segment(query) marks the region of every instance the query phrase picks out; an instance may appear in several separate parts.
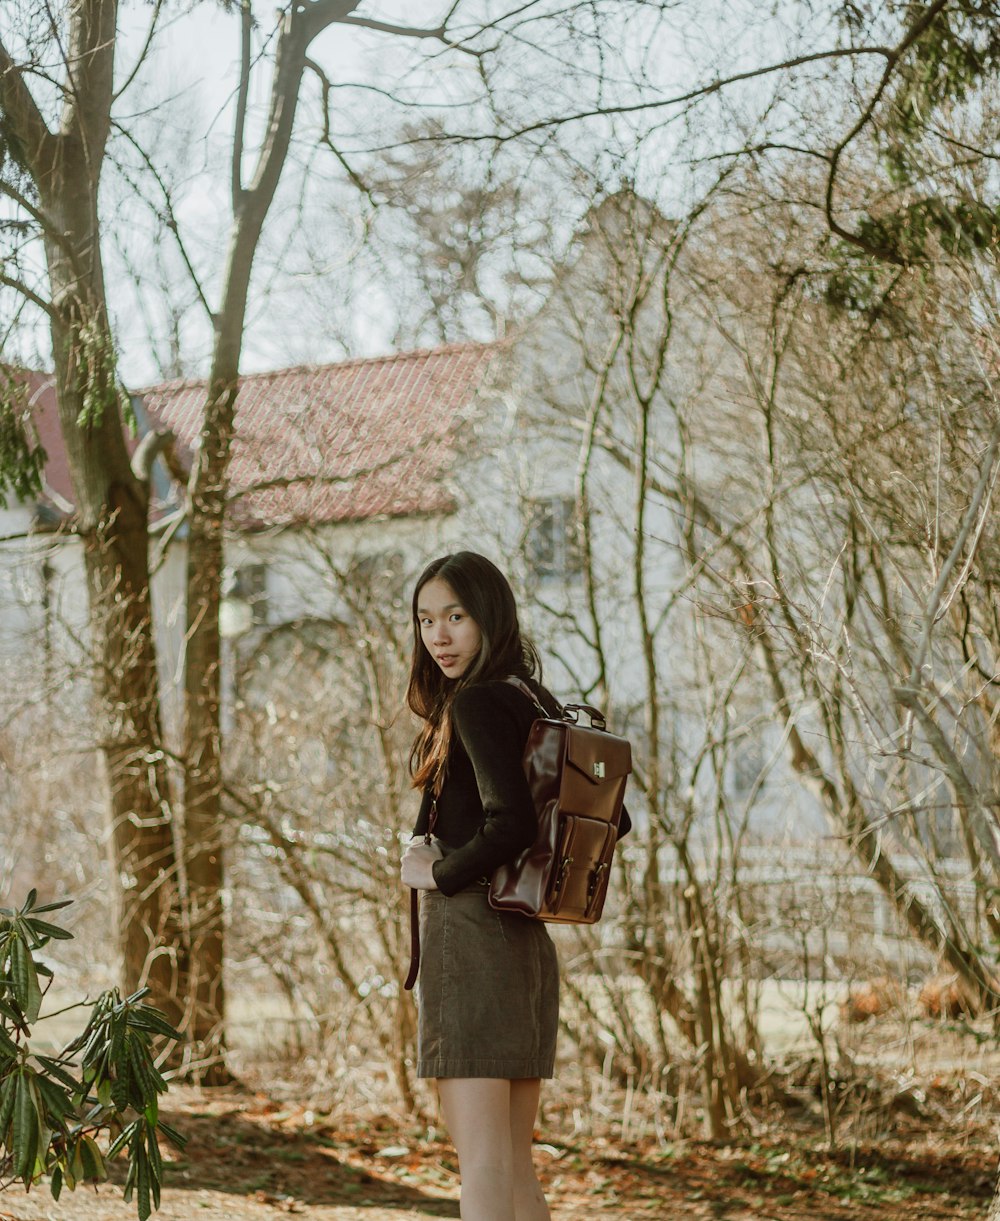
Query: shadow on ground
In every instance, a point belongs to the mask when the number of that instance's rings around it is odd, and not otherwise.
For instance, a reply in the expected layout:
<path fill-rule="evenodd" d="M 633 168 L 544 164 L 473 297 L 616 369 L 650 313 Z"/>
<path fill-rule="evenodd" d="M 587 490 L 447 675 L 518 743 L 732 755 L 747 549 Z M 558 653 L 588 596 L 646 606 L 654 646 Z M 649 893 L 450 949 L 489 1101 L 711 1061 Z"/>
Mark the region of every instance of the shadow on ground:
<path fill-rule="evenodd" d="M 306 1122 L 302 1108 L 284 1112 L 270 1102 L 230 1095 L 215 1100 L 207 1090 L 203 1107 L 193 1103 L 179 1110 L 164 1111 L 163 1117 L 189 1139 L 182 1153 L 163 1142 L 165 1158 L 164 1188 L 227 1193 L 296 1212 L 300 1206 L 348 1206 L 359 1209 L 397 1209 L 436 1218 L 458 1218 L 457 1183 L 455 1169 L 447 1162 L 445 1147 L 404 1145 L 398 1133 L 353 1127 L 349 1133 L 341 1133 L 323 1122 Z M 123 1182 L 124 1164 L 115 1164 L 113 1181 Z"/>
<path fill-rule="evenodd" d="M 646 1140 L 623 1146 L 602 1137 L 570 1144 L 542 1144 L 537 1151 L 538 1170 L 555 1216 L 563 1221 L 663 1218 L 679 1221 L 960 1221 L 983 1216 L 991 1193 L 995 1162 L 992 1142 L 969 1146 L 926 1132 L 900 1133 L 877 1144 L 829 1153 L 812 1134 L 779 1129 L 768 1139 L 725 1143 L 685 1139 L 672 1145 Z M 165 1181 L 177 1216 L 189 1217 L 215 1206 L 228 1221 L 293 1214 L 328 1217 L 327 1209 L 344 1210 L 344 1216 L 458 1218 L 458 1176 L 450 1144 L 428 1139 L 425 1128 L 388 1115 L 368 1121 L 349 1116 L 315 1114 L 304 1105 L 273 1102 L 262 1095 L 172 1090 L 168 1120 L 189 1138 L 187 1148 L 166 1167 Z M 82 1203 L 74 1218 L 97 1221 L 124 1214 L 84 1210 Z M 124 1166 L 116 1164 L 113 1176 L 120 1185 Z M 212 1193 L 215 1203 L 198 1200 L 198 1193 Z M 35 1210 L 30 1217 L 59 1215 Z"/>

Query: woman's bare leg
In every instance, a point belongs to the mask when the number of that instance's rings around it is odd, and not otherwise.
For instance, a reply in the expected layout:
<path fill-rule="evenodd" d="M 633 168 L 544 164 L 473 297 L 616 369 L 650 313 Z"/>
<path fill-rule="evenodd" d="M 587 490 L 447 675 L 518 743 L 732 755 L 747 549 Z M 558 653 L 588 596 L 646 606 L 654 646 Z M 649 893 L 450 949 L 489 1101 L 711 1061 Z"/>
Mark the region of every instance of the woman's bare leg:
<path fill-rule="evenodd" d="M 513 1159 L 515 1221 L 550 1221 L 550 1213 L 535 1172 L 532 1155 L 533 1136 L 539 1101 L 541 1083 L 539 1079 L 525 1079 L 510 1081 L 510 1124 Z"/>
<path fill-rule="evenodd" d="M 445 1121 L 458 1154 L 461 1182 L 461 1216 L 464 1221 L 520 1221 L 520 1213 L 515 1213 L 514 1194 L 514 1164 L 511 1128 L 511 1082 L 507 1080 L 480 1078 L 468 1079 L 448 1078 L 437 1081 Z"/>

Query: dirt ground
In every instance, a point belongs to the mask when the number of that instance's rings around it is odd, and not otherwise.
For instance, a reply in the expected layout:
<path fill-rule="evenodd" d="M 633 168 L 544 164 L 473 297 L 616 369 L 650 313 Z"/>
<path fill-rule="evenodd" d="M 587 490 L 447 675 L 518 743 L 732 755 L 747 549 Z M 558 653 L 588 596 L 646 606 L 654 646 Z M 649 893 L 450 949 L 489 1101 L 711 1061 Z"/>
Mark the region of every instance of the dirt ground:
<path fill-rule="evenodd" d="M 556 1221 L 726 1220 L 731 1221 L 950 1221 L 985 1216 L 996 1158 L 984 1132 L 982 1141 L 948 1146 L 916 1131 L 870 1147 L 828 1154 L 815 1141 L 749 1141 L 722 1146 L 691 1140 L 671 1146 L 640 1142 L 623 1146 L 601 1140 L 586 1145 L 540 1144 L 536 1157 Z M 458 1181 L 451 1147 L 387 1116 L 371 1122 L 335 1120 L 259 1095 L 171 1090 L 169 1118 L 190 1140 L 183 1154 L 171 1151 L 159 1221 L 270 1221 L 295 1215 L 309 1221 L 399 1221 L 403 1218 L 458 1218 Z M 135 1216 L 134 1207 L 123 1203 L 118 1185 L 78 1190 L 54 1203 L 44 1182 L 27 1195 L 10 1189 L 0 1197 L 0 1218 L 21 1221 L 123 1221 Z"/>

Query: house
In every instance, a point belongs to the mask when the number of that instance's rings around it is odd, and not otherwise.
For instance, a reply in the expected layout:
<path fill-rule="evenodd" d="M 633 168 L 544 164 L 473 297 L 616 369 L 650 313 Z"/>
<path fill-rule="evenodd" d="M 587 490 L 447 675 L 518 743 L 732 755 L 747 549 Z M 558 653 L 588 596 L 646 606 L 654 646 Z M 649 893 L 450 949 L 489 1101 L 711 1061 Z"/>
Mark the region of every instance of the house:
<path fill-rule="evenodd" d="M 332 588 L 317 569 L 332 562 L 344 568 L 381 562 L 407 572 L 454 539 L 460 497 L 455 474 L 459 453 L 471 451 L 497 359 L 496 345 L 460 344 L 442 348 L 250 375 L 241 379 L 230 468 L 231 508 L 227 532 L 222 631 L 232 640 L 279 624 L 331 615 Z M 152 387 L 141 394 L 151 422 L 176 434 L 182 464 L 190 464 L 206 392 L 204 382 L 182 381 Z M 156 598 L 168 618 L 182 605 L 185 557 L 182 532 L 166 560 Z M 166 666 L 177 664 L 177 633 L 164 643 Z"/>
<path fill-rule="evenodd" d="M 231 465 L 231 509 L 228 521 L 222 631 L 231 640 L 277 624 L 331 614 L 329 586 L 315 579 L 317 548 L 349 565 L 383 559 L 399 568 L 413 568 L 443 547 L 460 545 L 458 457 L 475 451 L 500 345 L 468 343 L 431 350 L 248 375 L 240 382 Z M 46 450 L 44 493 L 35 504 L 13 504 L 0 518 L 5 541 L 0 566 L 6 654 L 19 656 L 23 640 L 47 632 L 46 617 L 70 613 L 77 628 L 86 620 L 81 545 L 72 532 L 73 495 L 50 376 L 32 373 L 30 419 L 35 442 Z M 159 462 L 154 465 L 151 543 L 152 590 L 167 728 L 178 725 L 182 684 L 179 668 L 183 650 L 186 531 L 182 509 L 183 493 Z M 142 432 L 164 427 L 176 434 L 176 457 L 187 468 L 197 444 L 206 384 L 186 379 L 152 387 L 133 396 Z M 59 570 L 58 592 L 47 588 Z"/>
<path fill-rule="evenodd" d="M 9 495 L 6 506 L 0 506 L 0 660 L 11 690 L 16 689 L 27 654 L 39 663 L 47 677 L 57 663 L 58 643 L 76 632 L 86 621 L 81 543 L 66 529 L 73 513 L 73 493 L 67 457 L 62 442 L 54 382 L 51 374 L 23 369 L 5 369 L 6 390 L 18 409 L 29 414 L 28 441 L 31 450 L 40 447 L 46 453 L 40 496 L 25 502 Z"/>
<path fill-rule="evenodd" d="M 674 269 L 672 333 L 663 362 L 667 222 L 625 194 L 596 208 L 540 313 L 503 343 L 467 344 L 244 376 L 237 397 L 222 622 L 228 717 L 240 658 L 278 645 L 283 624 L 288 638 L 343 613 L 329 571 L 366 578 L 384 572 L 399 586 L 433 555 L 470 546 L 496 557 L 521 588 L 528 628 L 540 639 L 552 687 L 610 707 L 614 725 L 643 734 L 652 694 L 660 703 L 663 762 L 678 802 L 714 812 L 720 791 L 735 821 L 750 813 L 766 839 L 786 832 L 806 840 L 822 827 L 816 806 L 783 758 L 782 727 L 739 691 L 724 700 L 726 654 L 743 646 L 739 624 L 703 615 L 685 588 L 685 532 L 693 526 L 677 473 L 697 468 L 699 483 L 734 520 L 748 491 L 726 452 L 744 442 L 738 370 L 691 268 Z M 29 374 L 33 425 L 48 454 L 45 494 L 36 504 L 12 505 L 4 515 L 0 575 L 3 658 L 13 666 L 24 656 L 24 640 L 48 632 L 53 606 L 82 624 L 83 592 L 79 545 L 69 531 L 73 495 L 61 451 L 50 378 Z M 151 561 L 166 732 L 177 735 L 180 719 L 186 553 L 182 493 L 157 463 Z M 134 397 L 141 429 L 170 428 L 183 466 L 195 453 L 206 383 L 194 379 L 152 386 Z M 720 643 L 714 689 L 697 666 L 709 633 Z M 656 450 L 643 481 L 636 477 L 643 443 Z M 329 757 L 316 749 L 318 787 L 323 790 Z M 403 601 L 391 608 L 400 625 L 409 619 Z M 698 770 L 710 751 L 723 761 Z M 641 581 L 645 620 L 636 607 Z"/>
<path fill-rule="evenodd" d="M 228 522 L 223 632 L 243 649 L 266 627 L 330 613 L 330 593 L 316 575 L 317 547 L 351 564 L 386 556 L 402 571 L 413 573 L 428 557 L 459 546 L 476 547 L 501 559 L 530 603 L 529 625 L 556 660 L 549 672 L 557 689 L 579 690 L 627 719 L 642 716 L 644 673 L 634 603 L 634 481 L 628 379 L 630 355 L 620 343 L 622 319 L 630 308 L 654 337 L 666 220 L 625 191 L 596 207 L 540 313 L 505 343 L 452 345 L 438 349 L 247 375 L 240 380 L 230 474 L 232 504 Z M 153 593 L 167 726 L 177 725 L 184 616 L 185 546 L 182 493 L 154 463 Z M 181 465 L 191 464 L 206 387 L 197 380 L 171 382 L 145 389 L 133 397 L 142 430 L 167 427 L 175 434 Z M 47 406 L 34 422 L 46 440 L 60 522 L 71 516 L 72 499 L 53 411 Z M 645 556 L 647 592 L 654 602 L 675 578 L 670 542 Z M 675 507 L 653 494 L 644 509 L 649 536 L 669 540 L 676 534 Z M 589 566 L 596 580 L 586 588 L 578 506 L 587 503 Z M 657 392 L 657 443 L 671 450 L 670 419 Z M 663 663 L 674 669 L 669 634 L 661 631 Z M 21 505 L 22 523 L 35 510 Z"/>
<path fill-rule="evenodd" d="M 678 495 L 664 480 L 648 479 L 640 506 L 636 496 L 636 370 L 654 366 L 662 329 L 662 291 L 670 224 L 651 207 L 624 191 L 596 207 L 539 314 L 504 343 L 470 344 L 243 376 L 236 403 L 222 620 L 228 667 L 276 626 L 329 617 L 333 599 L 323 568 L 379 564 L 412 576 L 433 554 L 471 546 L 499 558 L 525 596 L 526 620 L 550 660 L 551 685 L 608 706 L 617 724 L 641 728 L 652 690 L 667 703 L 681 753 L 693 753 L 705 731 L 700 680 L 686 677 L 693 651 L 687 623 L 677 632 L 662 611 L 678 581 Z M 179 725 L 186 555 L 182 494 L 156 463 L 152 584 L 168 734 Z M 691 310 L 684 322 L 687 340 L 644 400 L 651 438 L 662 455 L 676 456 L 675 414 L 680 398 L 725 402 L 727 365 L 702 316 Z M 175 435 L 182 466 L 193 460 L 206 386 L 196 379 L 149 387 L 134 397 L 142 429 L 169 428 Z M 762 765 L 749 745 L 728 765 L 734 787 L 750 794 Z M 636 609 L 639 575 L 646 604 L 644 628 Z M 58 437 L 51 437 L 50 465 L 58 462 Z M 68 486 L 61 491 L 64 517 L 72 495 Z"/>

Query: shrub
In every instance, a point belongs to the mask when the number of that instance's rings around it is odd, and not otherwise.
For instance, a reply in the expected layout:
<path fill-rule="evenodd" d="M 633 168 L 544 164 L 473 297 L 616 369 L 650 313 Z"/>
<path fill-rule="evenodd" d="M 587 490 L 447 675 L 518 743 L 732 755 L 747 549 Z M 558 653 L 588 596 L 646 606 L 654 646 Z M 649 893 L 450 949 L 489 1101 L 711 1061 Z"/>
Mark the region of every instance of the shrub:
<path fill-rule="evenodd" d="M 73 1191 L 79 1182 L 95 1183 L 107 1179 L 107 1161 L 126 1151 L 129 1164 L 125 1187 L 125 1200 L 136 1199 L 139 1221 L 145 1221 L 159 1204 L 162 1168 L 158 1139 L 161 1132 L 181 1148 L 185 1139 L 159 1117 L 159 1097 L 168 1088 L 154 1061 L 154 1040 L 179 1038 L 160 1011 L 144 1003 L 145 989 L 123 999 L 116 988 L 98 998 L 82 1031 L 58 1055 L 48 1056 L 31 1051 L 32 1032 L 40 1017 L 44 980 L 51 982 L 53 972 L 35 956 L 51 941 L 70 939 L 72 934 L 42 917 L 68 906 L 70 899 L 36 906 L 37 894 L 33 889 L 20 909 L 0 909 L 0 1169 L 5 1187 L 20 1182 L 27 1190 L 44 1175 L 49 1175 L 52 1195 L 57 1200 L 64 1186 Z M 96 1141 L 103 1134 L 110 1141 L 105 1155 Z"/>

